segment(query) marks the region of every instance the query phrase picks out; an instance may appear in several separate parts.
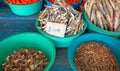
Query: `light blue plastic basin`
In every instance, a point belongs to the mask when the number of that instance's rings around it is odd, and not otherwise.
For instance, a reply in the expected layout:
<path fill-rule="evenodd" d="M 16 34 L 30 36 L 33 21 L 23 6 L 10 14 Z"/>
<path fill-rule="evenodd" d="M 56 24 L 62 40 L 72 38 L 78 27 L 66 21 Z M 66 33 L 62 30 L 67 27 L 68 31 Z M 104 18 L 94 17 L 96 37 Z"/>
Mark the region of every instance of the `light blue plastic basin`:
<path fill-rule="evenodd" d="M 85 43 L 88 42 L 94 41 L 99 42 L 105 45 L 110 49 L 112 53 L 116 58 L 118 62 L 119 66 L 120 69 L 120 41 L 114 38 L 107 36 L 99 34 L 86 34 L 84 35 L 83 35 L 79 37 L 76 39 L 75 38 L 75 42 L 74 40 L 70 46 L 69 45 L 68 52 L 68 60 L 71 67 L 74 71 L 78 71 L 78 70 L 74 64 L 74 58 L 76 51 L 76 50 L 80 45 Z"/>
<path fill-rule="evenodd" d="M 12 4 L 8 2 L 5 0 L 5 4 L 6 2 L 9 6 L 12 12 L 17 15 L 24 16 L 29 16 L 39 12 L 42 8 L 43 6 L 43 0 L 39 0 L 38 2 L 32 4 L 20 5 Z"/>

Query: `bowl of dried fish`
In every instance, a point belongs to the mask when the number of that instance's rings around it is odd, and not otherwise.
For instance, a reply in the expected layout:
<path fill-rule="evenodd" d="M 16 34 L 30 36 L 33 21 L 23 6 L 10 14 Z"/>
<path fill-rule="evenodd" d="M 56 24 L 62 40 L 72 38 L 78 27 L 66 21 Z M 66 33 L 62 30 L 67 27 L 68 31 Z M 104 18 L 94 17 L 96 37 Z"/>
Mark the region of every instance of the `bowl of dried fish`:
<path fill-rule="evenodd" d="M 74 39 L 78 37 L 84 33 L 87 27 L 87 24 L 85 24 L 82 30 L 77 33 L 77 34 L 63 37 L 59 37 L 51 35 L 45 32 L 41 29 L 40 30 L 39 24 L 40 26 L 40 23 L 37 19 L 36 23 L 36 27 L 39 32 L 43 35 L 51 40 L 52 40 L 52 41 L 56 47 L 61 48 L 67 48 L 71 43 Z"/>
<path fill-rule="evenodd" d="M 78 10 L 79 8 L 79 6 L 82 0 L 74 0 L 76 1 L 72 0 L 65 0 L 68 4 L 72 6 L 75 10 Z M 53 4 L 54 4 L 55 0 L 45 0 L 46 4 L 50 6 Z"/>
<path fill-rule="evenodd" d="M 120 11 L 119 7 L 118 2 L 117 2 L 110 0 L 100 0 L 96 1 L 98 0 L 93 0 L 91 1 L 87 0 L 85 6 L 84 17 L 84 21 L 88 24 L 88 28 L 89 32 L 96 32 L 102 34 L 108 35 L 113 37 L 120 38 L 120 21 L 119 23 L 120 19 Z"/>
<path fill-rule="evenodd" d="M 38 33 L 29 32 L 27 33 L 23 33 L 14 35 L 7 38 L 0 42 L 0 48 L 1 46 L 0 51 L 0 71 L 33 71 L 31 70 L 36 71 L 49 71 L 53 64 L 55 59 L 56 53 L 55 47 L 52 42 Z"/>
<path fill-rule="evenodd" d="M 17 15 L 22 16 L 29 16 L 37 13 L 42 9 L 43 5 L 43 0 L 37 0 L 33 1 L 29 0 L 28 1 L 20 0 L 21 1 L 17 0 L 18 1 L 14 0 L 4 0 L 6 4 L 8 4 L 12 12 Z"/>
<path fill-rule="evenodd" d="M 100 71 L 119 71 L 120 69 L 120 52 L 119 54 L 120 48 L 119 49 L 120 45 L 120 41 L 116 39 L 105 35 L 92 33 L 93 34 L 86 34 L 81 36 L 71 43 L 71 44 L 68 49 L 68 60 L 71 67 L 74 71 L 82 71 L 80 70 L 89 71 L 97 71 L 95 70 Z"/>
<path fill-rule="evenodd" d="M 70 44 L 72 40 L 73 40 L 82 34 L 86 29 L 87 25 L 86 25 L 81 17 L 81 14 L 83 13 L 80 13 L 72 8 L 70 5 L 62 3 L 62 7 L 61 4 L 61 3 L 63 0 L 59 1 L 61 2 L 57 2 L 56 3 L 55 5 L 47 6 L 46 7 L 43 11 L 41 11 L 39 16 L 37 20 L 36 21 L 36 26 L 37 30 L 45 36 L 53 41 L 56 47 L 68 47 Z"/>

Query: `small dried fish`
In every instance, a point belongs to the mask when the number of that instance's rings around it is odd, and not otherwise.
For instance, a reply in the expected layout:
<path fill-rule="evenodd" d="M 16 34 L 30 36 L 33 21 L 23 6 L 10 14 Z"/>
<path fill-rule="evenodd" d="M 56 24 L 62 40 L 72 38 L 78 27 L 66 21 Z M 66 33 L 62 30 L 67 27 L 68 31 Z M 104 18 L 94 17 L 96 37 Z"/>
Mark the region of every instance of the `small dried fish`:
<path fill-rule="evenodd" d="M 38 18 L 44 18 L 48 16 L 48 9 L 46 9 L 41 13 L 40 11 L 40 15 L 42 15 Z"/>
<path fill-rule="evenodd" d="M 96 26 L 97 20 L 96 12 L 97 8 L 95 4 L 93 6 L 94 10 L 93 8 L 91 15 L 90 20 L 95 23 Z"/>
<path fill-rule="evenodd" d="M 76 34 L 83 29 L 84 25 L 84 23 L 82 19 L 79 17 L 81 17 L 81 13 L 80 13 L 72 8 L 69 4 L 65 3 L 64 4 L 64 0 L 57 0 L 50 6 L 44 6 L 46 7 L 45 10 L 40 13 L 40 17 L 38 19 L 40 22 L 41 23 L 40 26 L 41 29 L 46 32 L 46 30 L 45 30 L 47 22 L 52 22 L 62 24 L 68 25 L 67 26 L 65 33 L 65 36 L 71 35 L 75 35 Z"/>
<path fill-rule="evenodd" d="M 102 1 L 103 8 L 104 10 L 102 11 L 106 12 L 104 13 L 109 15 L 109 10 L 108 12 L 107 6 L 105 2 L 107 1 L 103 0 Z M 105 14 L 105 16 L 106 16 L 106 15 Z"/>
<path fill-rule="evenodd" d="M 99 24 L 100 28 L 102 28 L 103 30 L 103 27 L 104 29 L 103 24 L 101 20 L 101 13 L 98 9 L 97 11 L 96 13 L 97 17 L 97 20 L 98 18 L 97 23 Z"/>
<path fill-rule="evenodd" d="M 101 13 L 105 16 L 105 12 L 102 4 L 102 0 L 97 0 L 97 3 L 96 4 Z"/>
<path fill-rule="evenodd" d="M 113 1 L 114 0 L 109 0 L 110 3 L 113 8 L 114 9 L 115 9 L 115 5 Z"/>
<path fill-rule="evenodd" d="M 106 6 L 107 8 L 105 9 L 107 9 L 110 16 L 113 21 L 113 9 L 111 5 L 110 4 L 109 0 L 105 0 Z"/>
<path fill-rule="evenodd" d="M 109 22 L 108 27 L 110 31 L 114 31 L 114 26 L 113 22 L 111 18 L 107 13 L 106 16 L 106 17 L 108 24 Z"/>
<path fill-rule="evenodd" d="M 108 26 L 108 22 L 106 20 L 102 15 L 101 18 L 105 31 L 106 30 L 110 29 L 107 27 Z"/>
<path fill-rule="evenodd" d="M 76 16 L 74 17 L 81 17 L 82 13 L 80 13 L 76 10 L 75 9 L 73 14 Z"/>
<path fill-rule="evenodd" d="M 81 25 L 80 23 L 78 28 L 79 30 L 78 31 L 84 30 L 83 29 L 84 25 L 84 21 L 83 20 L 79 22 L 81 22 Z"/>
<path fill-rule="evenodd" d="M 118 25 L 120 24 L 120 20 L 119 16 L 120 18 L 119 12 L 119 8 L 120 7 L 116 6 L 115 11 L 114 22 L 114 26 L 115 32 L 119 26 Z"/>
<path fill-rule="evenodd" d="M 90 0 L 92 1 L 90 3 L 86 2 L 85 7 L 86 12 L 87 10 L 88 16 L 90 19 L 90 15 L 92 10 L 92 6 L 95 1 L 94 0 Z"/>
<path fill-rule="evenodd" d="M 70 23 L 67 25 L 72 26 L 74 25 L 74 17 L 72 17 L 70 18 L 68 23 Z"/>
<path fill-rule="evenodd" d="M 98 20 L 94 22 L 99 24 L 96 25 L 102 26 L 100 27 L 106 30 L 108 29 L 107 26 L 107 22 L 105 18 L 104 17 L 104 16 L 100 10 L 99 9 L 98 11 L 96 7 L 96 14 L 95 13 L 94 18 L 97 18 L 93 20 Z"/>

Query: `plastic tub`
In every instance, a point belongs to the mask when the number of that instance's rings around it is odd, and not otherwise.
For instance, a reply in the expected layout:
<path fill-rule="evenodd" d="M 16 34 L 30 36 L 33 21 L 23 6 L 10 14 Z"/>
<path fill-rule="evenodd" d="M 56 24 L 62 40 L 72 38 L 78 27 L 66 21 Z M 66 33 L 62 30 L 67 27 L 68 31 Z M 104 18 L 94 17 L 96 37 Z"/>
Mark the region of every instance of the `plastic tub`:
<path fill-rule="evenodd" d="M 23 16 L 27 16 L 32 15 L 39 12 L 42 8 L 43 6 L 43 0 L 39 0 L 38 2 L 32 4 L 20 5 L 12 4 L 8 2 L 5 0 L 5 4 L 6 2 L 9 6 L 12 12 L 17 15 Z"/>
<path fill-rule="evenodd" d="M 81 0 L 80 1 L 74 4 L 69 4 L 76 10 L 78 10 L 81 2 L 83 1 Z M 47 0 L 45 0 L 46 4 L 49 6 L 53 5 L 51 4 L 53 3 Z"/>
<path fill-rule="evenodd" d="M 87 27 L 87 24 L 85 24 L 83 30 L 82 30 L 78 33 L 75 35 L 68 36 L 63 38 L 62 37 L 58 37 L 50 35 L 45 32 L 38 27 L 39 23 L 40 24 L 38 20 L 36 20 L 36 27 L 39 32 L 46 37 L 53 41 L 54 45 L 59 48 L 65 48 L 69 46 L 74 39 L 78 37 L 83 33 L 84 33 Z"/>
<path fill-rule="evenodd" d="M 85 18 L 83 18 L 86 23 L 87 25 L 88 23 L 88 31 L 90 32 L 94 32 L 102 34 L 111 36 L 116 38 L 120 38 L 120 32 L 113 32 L 107 31 L 96 26 L 89 20 L 87 16 L 85 11 L 84 10 L 84 14 L 83 17 Z"/>
<path fill-rule="evenodd" d="M 13 52 L 22 48 L 28 48 L 26 49 L 33 48 L 34 48 L 34 49 L 42 51 L 46 56 L 49 62 L 48 66 L 43 70 L 48 71 L 49 71 L 49 70 L 52 66 L 54 62 L 56 56 L 56 52 L 55 47 L 52 42 L 47 39 L 39 34 L 37 33 L 32 33 L 28 32 L 30 33 L 24 33 L 15 35 L 8 38 L 7 38 L 1 42 L 0 43 L 0 71 L 2 71 L 2 65 L 6 60 L 7 56 L 8 56 L 13 53 Z"/>
<path fill-rule="evenodd" d="M 75 65 L 74 66 L 74 61 L 73 61 L 75 53 L 76 53 L 76 50 L 80 45 L 85 43 L 88 42 L 94 41 L 99 42 L 107 46 L 111 51 L 116 58 L 118 62 L 119 66 L 120 69 L 120 41 L 117 40 L 117 39 L 107 36 L 100 34 L 86 34 L 84 35 L 83 35 L 78 38 L 74 41 L 72 43 L 69 47 L 68 50 L 68 60 L 71 67 L 74 71 L 78 71 Z"/>

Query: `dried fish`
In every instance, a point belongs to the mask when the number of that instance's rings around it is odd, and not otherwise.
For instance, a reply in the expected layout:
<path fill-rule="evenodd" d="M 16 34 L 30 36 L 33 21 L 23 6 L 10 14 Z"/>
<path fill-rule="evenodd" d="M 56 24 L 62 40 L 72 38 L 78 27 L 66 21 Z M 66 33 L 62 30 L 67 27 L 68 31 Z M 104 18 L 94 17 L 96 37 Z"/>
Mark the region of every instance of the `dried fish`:
<path fill-rule="evenodd" d="M 47 22 L 52 22 L 62 24 L 66 24 L 67 26 L 65 34 L 65 36 L 71 35 L 75 35 L 76 34 L 83 29 L 84 25 L 84 23 L 82 19 L 80 18 L 82 14 L 75 10 L 68 4 L 63 1 L 65 0 L 57 0 L 50 6 L 44 6 L 46 7 L 44 11 L 40 12 L 40 17 L 38 19 L 40 22 L 40 28 L 44 31 L 46 32 L 45 27 L 46 29 Z"/>
<path fill-rule="evenodd" d="M 120 18 L 119 12 L 119 8 L 120 7 L 116 6 L 115 10 L 114 23 L 114 29 L 116 30 L 117 29 L 119 24 L 120 24 L 120 22 L 119 19 L 120 21 L 119 16 Z"/>
<path fill-rule="evenodd" d="M 1 71 L 43 71 L 44 69 L 48 64 L 49 63 L 46 57 L 42 52 L 40 53 L 38 53 L 40 52 L 34 49 L 21 49 L 17 51 L 13 54 L 12 54 L 9 56 L 4 64 L 2 64 L 2 68 L 3 70 Z"/>
<path fill-rule="evenodd" d="M 97 8 L 95 4 L 93 6 L 94 10 L 93 8 L 91 15 L 90 20 L 95 23 L 96 26 L 97 20 L 96 12 Z"/>
<path fill-rule="evenodd" d="M 90 19 L 91 11 L 92 11 L 92 5 L 94 4 L 95 1 L 94 0 L 91 0 L 91 2 L 89 3 L 88 2 L 85 4 L 85 9 L 87 12 L 88 13 L 88 16 Z M 88 0 L 89 1 L 89 0 Z M 88 4 L 87 4 L 88 3 Z"/>
<path fill-rule="evenodd" d="M 103 24 L 101 20 L 101 13 L 98 9 L 96 13 L 97 17 L 97 20 L 98 18 L 97 22 L 99 25 L 99 27 L 103 29 L 103 27 L 104 29 Z"/>
<path fill-rule="evenodd" d="M 109 0 L 110 3 L 113 8 L 114 9 L 115 9 L 115 5 L 113 1 L 114 0 Z"/>
<path fill-rule="evenodd" d="M 102 4 L 102 0 L 97 0 L 97 4 L 96 2 L 97 7 L 104 16 L 105 16 L 105 13 L 104 8 Z"/>
<path fill-rule="evenodd" d="M 118 29 L 120 23 L 119 18 L 120 20 L 119 16 L 120 18 L 120 8 L 119 4 L 117 0 L 94 0 L 90 1 L 92 0 L 87 0 L 86 4 L 85 5 L 85 9 L 88 16 L 88 17 L 92 23 L 95 23 L 93 24 L 105 30 L 110 31 L 114 31 L 112 32 L 116 31 L 120 31 Z"/>
<path fill-rule="evenodd" d="M 114 25 L 113 27 L 113 22 L 111 18 L 108 14 L 106 14 L 106 18 L 108 23 L 110 23 L 108 25 L 109 31 L 113 31 L 114 27 L 113 29 Z"/>
<path fill-rule="evenodd" d="M 78 31 L 81 31 L 83 29 L 84 25 L 84 21 L 83 20 L 79 22 L 81 22 L 81 24 L 79 24 Z"/>
<path fill-rule="evenodd" d="M 98 17 L 100 22 L 99 23 L 101 24 L 99 24 L 103 30 L 104 29 L 107 30 L 108 29 L 107 26 L 108 24 L 104 17 L 102 13 L 101 13 L 98 9 L 97 14 L 99 17 Z"/>
<path fill-rule="evenodd" d="M 109 14 L 111 18 L 112 20 L 113 18 L 113 11 L 112 4 L 111 6 L 109 0 L 104 0 L 107 8 L 105 9 L 107 9 Z"/>
<path fill-rule="evenodd" d="M 108 26 L 108 23 L 104 17 L 104 16 L 101 15 L 102 24 L 103 24 L 105 30 L 106 30 L 110 29 L 106 26 Z"/>
<path fill-rule="evenodd" d="M 40 11 L 41 16 L 38 18 L 43 18 L 47 17 L 48 13 L 48 9 L 46 9 L 41 13 Z"/>

